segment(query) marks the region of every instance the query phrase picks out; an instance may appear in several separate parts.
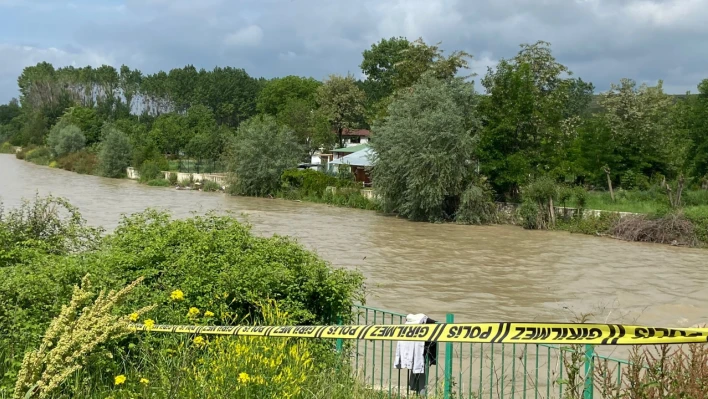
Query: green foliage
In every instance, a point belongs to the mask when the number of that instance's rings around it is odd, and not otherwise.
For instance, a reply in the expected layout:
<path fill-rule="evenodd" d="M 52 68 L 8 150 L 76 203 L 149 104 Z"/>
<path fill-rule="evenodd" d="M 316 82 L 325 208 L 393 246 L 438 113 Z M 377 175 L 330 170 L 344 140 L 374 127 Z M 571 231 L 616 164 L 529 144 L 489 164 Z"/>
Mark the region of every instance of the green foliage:
<path fill-rule="evenodd" d="M 69 154 L 63 157 L 57 159 L 57 165 L 63 169 L 81 174 L 96 174 L 98 171 L 98 158 L 96 154 L 88 150 L 84 149 L 84 150 Z"/>
<path fill-rule="evenodd" d="M 150 186 L 163 187 L 170 187 L 171 183 L 167 180 L 162 178 L 158 178 L 147 181 L 146 185 Z"/>
<path fill-rule="evenodd" d="M 100 141 L 101 129 L 103 122 L 94 108 L 78 106 L 68 109 L 61 117 L 56 126 L 63 126 L 72 125 L 77 126 L 85 137 L 85 141 L 86 145 L 90 145 Z"/>
<path fill-rule="evenodd" d="M 581 217 L 577 216 L 568 220 L 560 220 L 556 227 L 557 229 L 566 230 L 572 233 L 578 233 L 592 235 L 609 235 L 613 227 L 619 222 L 619 214 L 608 212 L 603 212 L 598 215 L 590 214 L 586 214 Z"/>
<path fill-rule="evenodd" d="M 577 115 L 568 117 L 567 104 L 571 92 L 570 87 L 576 83 L 567 77 L 569 69 L 556 61 L 552 55 L 549 43 L 539 42 L 532 45 L 521 45 L 521 51 L 511 60 L 501 60 L 494 70 L 490 70 L 481 82 L 489 95 L 484 97 L 479 107 L 487 122 L 481 138 L 480 149 L 481 167 L 483 174 L 487 175 L 496 190 L 507 197 L 516 197 L 520 187 L 542 174 L 551 173 L 559 177 L 572 177 L 574 171 L 568 165 L 576 127 L 579 122 Z"/>
<path fill-rule="evenodd" d="M 452 219 L 461 195 L 475 176 L 472 156 L 476 147 L 475 134 L 479 126 L 474 109 L 475 98 L 472 86 L 458 79 L 443 81 L 428 73 L 408 92 L 396 99 L 389 108 L 389 116 L 373 127 L 374 137 L 370 146 L 377 153 L 372 172 L 373 183 L 382 199 L 383 208 L 387 212 L 397 212 L 400 216 L 413 220 L 438 221 Z"/>
<path fill-rule="evenodd" d="M 14 154 L 15 152 L 15 148 L 9 142 L 5 142 L 0 145 L 0 154 Z"/>
<path fill-rule="evenodd" d="M 174 186 L 175 185 L 178 183 L 178 176 L 176 173 L 172 172 L 168 174 L 168 180 L 170 183 L 170 184 Z"/>
<path fill-rule="evenodd" d="M 139 170 L 140 182 L 148 182 L 162 176 L 162 170 L 161 165 L 154 161 L 150 160 L 144 162 L 141 166 Z M 178 178 L 175 174 L 175 180 Z"/>
<path fill-rule="evenodd" d="M 360 65 L 361 70 L 366 76 L 369 87 L 367 94 L 371 101 L 376 102 L 381 100 L 393 94 L 394 88 L 394 82 L 397 78 L 398 71 L 396 67 L 399 63 L 403 61 L 405 55 L 403 51 L 411 47 L 412 44 L 405 37 L 393 37 L 389 39 L 382 39 L 363 52 L 363 59 Z"/>
<path fill-rule="evenodd" d="M 411 45 L 401 50 L 402 59 L 395 64 L 395 74 L 392 79 L 392 82 L 395 90 L 411 87 L 417 83 L 421 78 L 427 72 L 439 79 L 446 80 L 451 79 L 457 75 L 458 71 L 469 68 L 469 63 L 468 59 L 472 57 L 470 54 L 463 51 L 454 51 L 448 56 L 444 56 L 442 49 L 437 45 L 428 45 L 420 38 L 409 44 Z"/>
<path fill-rule="evenodd" d="M 88 227 L 77 209 L 64 199 L 50 196 L 46 197 L 36 196 L 33 202 L 24 200 L 18 208 L 7 211 L 0 205 L 0 268 L 20 263 L 26 263 L 40 254 L 51 254 L 60 255 L 93 249 L 98 241 L 102 230 Z"/>
<path fill-rule="evenodd" d="M 493 196 L 491 190 L 484 184 L 476 185 L 472 184 L 461 194 L 459 207 L 454 218 L 457 223 L 468 224 L 487 224 L 495 222 L 497 219 L 496 213 L 497 213 L 496 205 L 493 200 Z"/>
<path fill-rule="evenodd" d="M 318 88 L 316 95 L 316 101 L 324 118 L 329 122 L 330 128 L 334 130 L 338 136 L 338 146 L 344 147 L 342 136 L 344 129 L 355 127 L 358 121 L 362 120 L 364 113 L 365 93 L 356 85 L 356 81 L 352 75 L 348 75 L 345 77 L 334 75 L 330 75 L 323 85 Z"/>
<path fill-rule="evenodd" d="M 370 200 L 362 195 L 360 188 L 339 188 L 332 190 L 326 190 L 321 200 L 321 202 L 337 206 L 369 210 L 380 210 L 379 202 Z"/>
<path fill-rule="evenodd" d="M 132 148 L 129 139 L 123 132 L 111 125 L 105 125 L 103 129 L 104 140 L 101 145 L 101 149 L 98 156 L 99 162 L 99 169 L 102 175 L 106 177 L 120 177 L 126 174 L 125 170 L 130 164 L 132 156 Z"/>
<path fill-rule="evenodd" d="M 519 209 L 519 215 L 521 218 L 521 223 L 523 228 L 528 229 L 539 229 L 543 228 L 540 220 L 543 212 L 540 208 L 539 204 L 529 199 L 525 199 Z"/>
<path fill-rule="evenodd" d="M 692 222 L 694 228 L 694 232 L 698 241 L 704 245 L 708 245 L 708 205 L 704 203 L 704 205 L 685 209 L 684 214 L 687 219 Z"/>
<path fill-rule="evenodd" d="M 342 179 L 317 171 L 310 169 L 290 169 L 283 172 L 281 176 L 282 187 L 284 191 L 297 190 L 301 196 L 311 196 L 322 197 L 327 187 L 347 187 L 352 185 L 351 181 Z"/>
<path fill-rule="evenodd" d="M 241 125 L 238 130 L 237 135 L 232 141 L 228 158 L 231 175 L 230 187 L 233 193 L 257 196 L 264 196 L 277 193 L 281 185 L 280 177 L 284 171 L 297 166 L 302 154 L 302 149 L 298 144 L 292 131 L 288 127 L 279 126 L 274 117 L 265 115 L 255 117 Z"/>
<path fill-rule="evenodd" d="M 278 116 L 284 111 L 288 103 L 294 100 L 300 100 L 307 104 L 314 105 L 316 92 L 323 83 L 311 78 L 304 78 L 290 75 L 282 78 L 274 78 L 266 83 L 258 95 L 257 102 L 257 110 L 262 113 Z"/>
<path fill-rule="evenodd" d="M 202 181 L 202 190 L 206 192 L 215 192 L 223 190 L 220 184 L 213 181 L 206 180 L 208 181 Z"/>
<path fill-rule="evenodd" d="M 58 124 L 50 130 L 50 132 L 47 138 L 47 144 L 55 157 L 61 157 L 71 153 L 73 153 L 83 149 L 86 144 L 86 139 L 79 127 L 72 125 L 61 126 Z"/>
<path fill-rule="evenodd" d="M 48 147 L 40 146 L 42 147 L 37 147 L 30 150 L 25 153 L 24 158 L 27 161 L 40 165 L 48 165 L 52 158 L 51 152 Z"/>

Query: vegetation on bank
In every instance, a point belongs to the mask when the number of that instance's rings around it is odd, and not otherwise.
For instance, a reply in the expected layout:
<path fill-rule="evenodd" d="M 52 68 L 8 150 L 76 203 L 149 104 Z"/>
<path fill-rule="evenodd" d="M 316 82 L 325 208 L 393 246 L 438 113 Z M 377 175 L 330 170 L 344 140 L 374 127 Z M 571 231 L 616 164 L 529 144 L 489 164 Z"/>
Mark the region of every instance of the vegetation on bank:
<path fill-rule="evenodd" d="M 14 388 L 24 353 L 31 348 L 37 348 L 50 322 L 70 300 L 75 287 L 88 274 L 95 294 L 99 290 L 120 289 L 132 281 L 144 278 L 120 304 L 115 305 L 115 315 L 130 315 L 137 309 L 154 306 L 139 318 L 161 323 L 218 323 L 261 322 L 269 316 L 262 306 L 269 298 L 277 301 L 278 308 L 292 323 L 305 324 L 334 323 L 340 318 L 348 320 L 353 302 L 363 300 L 363 277 L 358 273 L 332 268 L 318 257 L 286 237 L 261 238 L 252 234 L 249 227 L 230 217 L 211 215 L 183 220 L 172 220 L 167 214 L 150 210 L 124 218 L 113 234 L 103 235 L 101 230 L 86 226 L 75 208 L 62 199 L 47 197 L 24 203 L 20 208 L 0 212 L 0 369 L 5 370 L 0 377 L 0 394 L 10 394 Z M 126 375 L 131 377 L 126 386 L 140 387 L 139 378 L 150 379 L 154 390 L 164 389 L 164 397 L 169 397 L 170 375 L 174 378 L 198 378 L 195 370 L 180 370 L 188 364 L 192 367 L 209 353 L 193 352 L 199 348 L 171 338 L 128 336 L 99 345 L 82 359 L 81 370 L 70 373 L 71 379 L 60 386 L 65 395 L 77 397 L 99 397 L 106 392 L 126 388 L 113 385 L 113 376 Z M 308 349 L 314 362 L 334 368 L 335 360 L 329 345 L 313 343 Z M 208 369 L 203 369 L 202 375 L 209 380 Z M 180 389 L 189 389 L 186 380 Z M 210 380 L 201 383 L 215 384 Z"/>
<path fill-rule="evenodd" d="M 676 97 L 665 94 L 661 80 L 654 87 L 623 78 L 604 93 L 596 94 L 593 84 L 573 76 L 571 71 L 554 57 L 549 43 L 522 44 L 518 53 L 492 67 L 480 81 L 483 96 L 468 78 L 459 77 L 469 66 L 470 55 L 462 51 L 445 52 L 438 46 L 400 38 L 382 39 L 362 53 L 361 69 L 368 79 L 359 82 L 352 76 L 330 76 L 322 82 L 294 76 L 266 80 L 253 78 L 241 69 L 219 68 L 197 71 L 192 65 L 148 76 L 127 67 L 58 68 L 44 62 L 25 69 L 19 79 L 20 98 L 0 107 L 0 141 L 24 148 L 17 156 L 32 162 L 80 172 L 120 178 L 128 165 L 144 173 L 144 183 L 166 186 L 167 182 L 154 171 L 229 172 L 232 193 L 270 197 L 285 196 L 365 208 L 375 208 L 416 221 L 453 221 L 461 223 L 491 223 L 500 219 L 494 213 L 494 202 L 520 203 L 526 228 L 554 228 L 558 224 L 550 206 L 575 200 L 578 208 L 638 212 L 649 215 L 637 223 L 647 226 L 670 212 L 692 226 L 682 231 L 704 231 L 702 206 L 708 206 L 708 141 L 705 134 L 708 116 L 708 79 L 698 84 L 698 94 Z M 352 189 L 314 195 L 293 193 L 282 188 L 283 173 L 310 159 L 312 154 L 341 146 L 346 129 L 371 128 L 371 146 L 376 153 L 370 173 L 380 201 L 375 204 L 365 203 Z M 621 234 L 626 237 L 655 237 L 651 234 Z"/>

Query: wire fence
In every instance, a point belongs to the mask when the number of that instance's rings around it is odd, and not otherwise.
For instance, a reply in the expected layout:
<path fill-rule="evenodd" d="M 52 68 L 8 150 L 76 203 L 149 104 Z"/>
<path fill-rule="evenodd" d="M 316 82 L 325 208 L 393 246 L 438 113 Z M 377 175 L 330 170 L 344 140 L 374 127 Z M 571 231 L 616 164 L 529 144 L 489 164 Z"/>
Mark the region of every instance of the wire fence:
<path fill-rule="evenodd" d="M 567 346 L 524 344 L 489 344 L 437 343 L 437 358 L 434 364 L 426 365 L 424 375 L 411 374 L 407 369 L 394 368 L 396 341 L 357 341 L 352 344 L 352 363 L 357 376 L 371 388 L 387 392 L 391 398 L 413 396 L 443 398 L 487 398 L 491 399 L 514 398 L 530 399 L 573 398 L 591 399 L 596 395 L 593 379 L 595 361 L 607 362 L 616 375 L 611 377 L 618 386 L 622 384 L 623 367 L 630 364 L 626 361 L 598 355 L 592 345 Z M 405 324 L 406 315 L 366 306 L 356 306 L 356 324 Z M 448 314 L 445 322 L 454 322 L 454 315 Z M 339 341 L 338 348 L 343 346 Z"/>

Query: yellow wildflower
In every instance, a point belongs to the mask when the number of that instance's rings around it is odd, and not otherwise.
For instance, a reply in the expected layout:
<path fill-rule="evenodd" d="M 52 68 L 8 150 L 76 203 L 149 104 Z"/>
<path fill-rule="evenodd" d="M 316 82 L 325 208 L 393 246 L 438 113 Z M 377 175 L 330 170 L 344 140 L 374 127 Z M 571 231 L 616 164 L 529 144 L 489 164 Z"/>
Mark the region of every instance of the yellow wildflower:
<path fill-rule="evenodd" d="M 193 339 L 193 341 L 194 345 L 200 347 L 205 345 L 205 341 L 203 337 L 199 336 L 198 336 Z"/>
<path fill-rule="evenodd" d="M 138 313 L 131 313 L 129 317 L 130 321 L 135 322 L 137 321 L 139 317 Z"/>
<path fill-rule="evenodd" d="M 184 294 L 181 290 L 177 289 L 172 292 L 170 296 L 170 299 L 174 301 L 180 301 L 184 300 Z"/>
<path fill-rule="evenodd" d="M 193 318 L 199 315 L 200 314 L 200 310 L 199 309 L 195 307 L 191 307 L 188 312 L 188 317 Z"/>
<path fill-rule="evenodd" d="M 204 316 L 207 317 L 214 317 L 215 314 L 213 312 L 209 311 L 205 311 Z"/>
<path fill-rule="evenodd" d="M 119 375 L 115 377 L 114 381 L 115 385 L 120 385 L 124 384 L 127 379 L 125 375 Z"/>
<path fill-rule="evenodd" d="M 239 374 L 238 381 L 243 384 L 244 384 L 250 381 L 250 377 L 248 373 L 243 372 Z"/>
<path fill-rule="evenodd" d="M 149 331 L 153 328 L 155 323 L 154 320 L 150 319 L 146 319 L 145 321 L 144 319 L 144 325 L 147 331 Z"/>
<path fill-rule="evenodd" d="M 145 385 L 149 384 L 149 380 L 146 378 L 142 378 L 138 381 L 142 384 Z"/>

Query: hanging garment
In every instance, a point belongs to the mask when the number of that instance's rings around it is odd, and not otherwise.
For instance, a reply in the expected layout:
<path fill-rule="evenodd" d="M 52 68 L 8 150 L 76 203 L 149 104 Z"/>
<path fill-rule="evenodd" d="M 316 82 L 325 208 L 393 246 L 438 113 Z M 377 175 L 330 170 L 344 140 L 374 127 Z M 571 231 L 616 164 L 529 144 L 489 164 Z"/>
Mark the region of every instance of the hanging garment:
<path fill-rule="evenodd" d="M 398 341 L 396 349 L 396 355 L 394 361 L 394 367 L 398 369 L 410 369 L 415 374 L 425 374 L 425 342 Z M 405 325 L 418 324 L 424 324 L 428 318 L 423 314 L 409 314 L 406 319 Z"/>
<path fill-rule="evenodd" d="M 424 343 L 424 357 L 427 364 L 432 365 L 436 365 L 437 362 L 438 346 L 437 342 L 432 342 L 428 341 Z M 427 318 L 424 324 L 433 324 L 437 323 L 434 319 Z"/>

